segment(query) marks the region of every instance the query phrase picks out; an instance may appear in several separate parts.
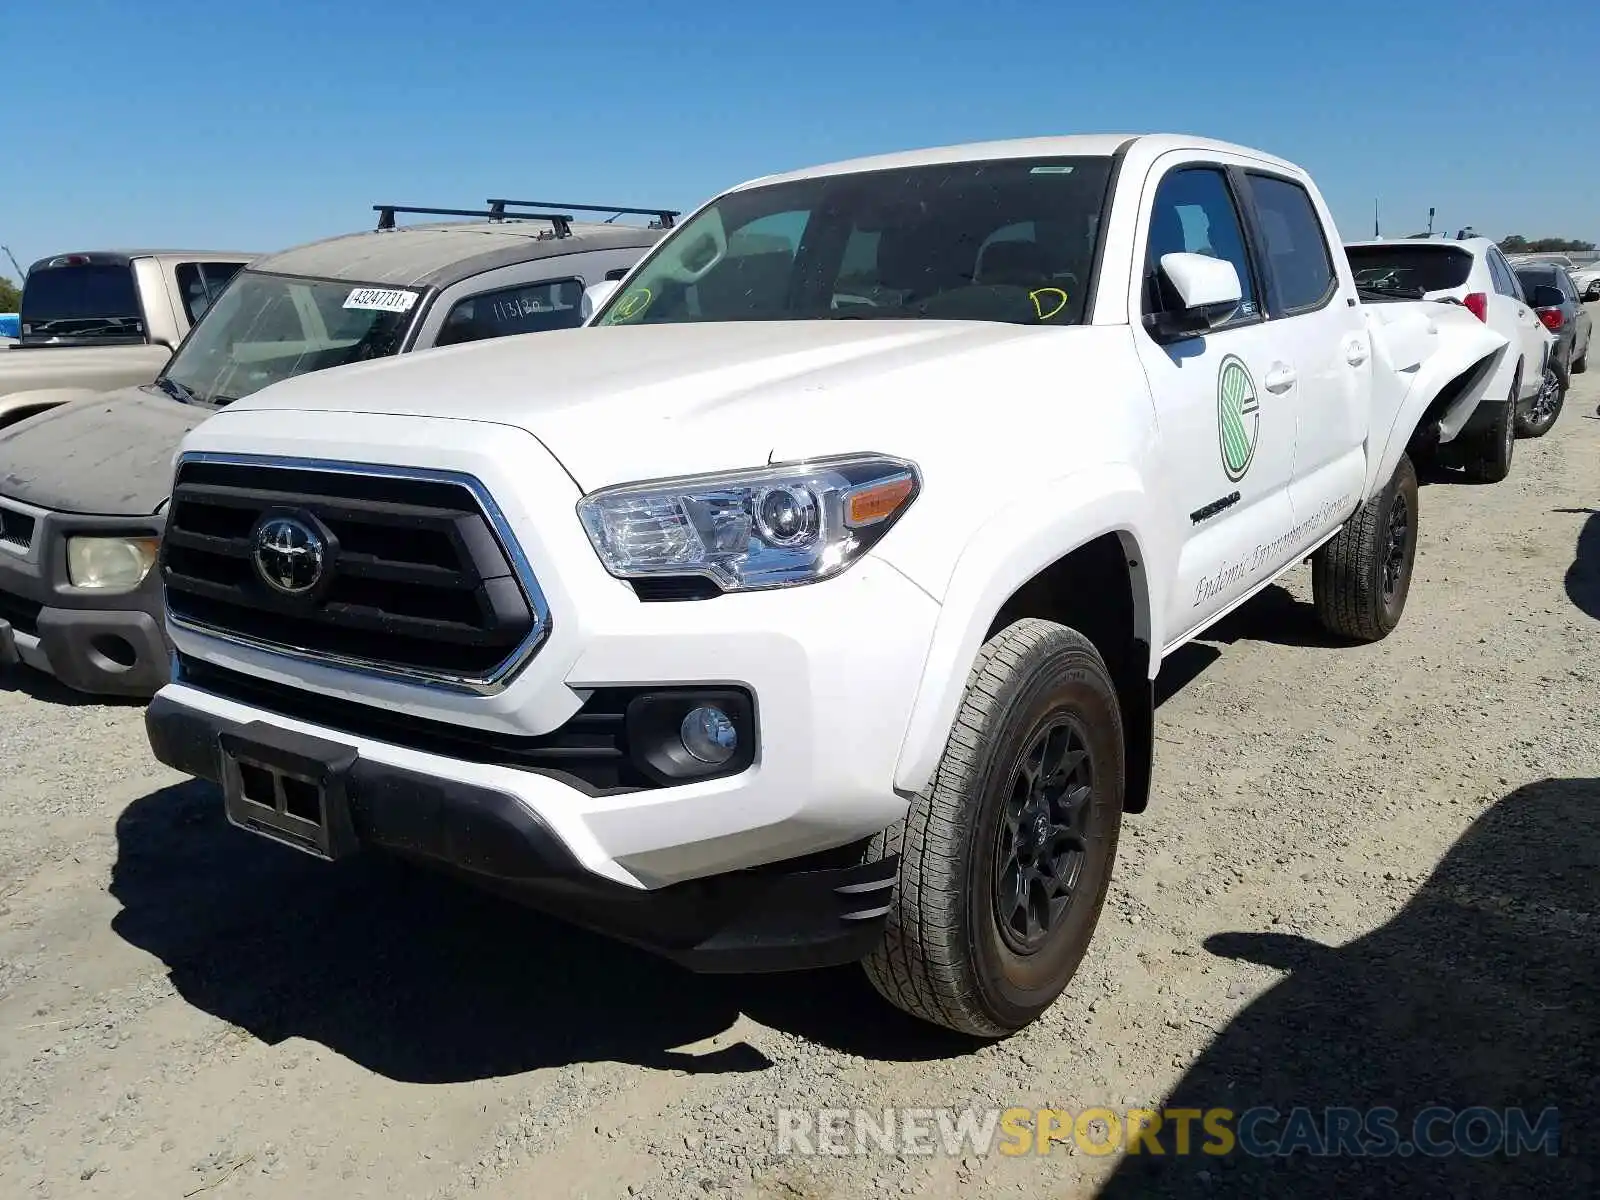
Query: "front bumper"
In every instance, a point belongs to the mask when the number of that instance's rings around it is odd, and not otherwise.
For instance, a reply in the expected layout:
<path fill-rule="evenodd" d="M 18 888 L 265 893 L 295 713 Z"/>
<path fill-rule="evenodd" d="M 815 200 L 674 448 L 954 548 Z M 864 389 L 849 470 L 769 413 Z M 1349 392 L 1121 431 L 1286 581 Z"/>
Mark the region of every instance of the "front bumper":
<path fill-rule="evenodd" d="M 645 948 L 701 972 L 762 972 L 827 967 L 861 959 L 881 937 L 899 861 L 893 857 L 863 863 L 860 845 L 847 845 L 834 852 L 686 882 L 647 891 L 606 880 L 585 869 L 551 825 L 520 796 L 488 785 L 420 771 L 356 752 L 341 780 L 353 840 L 445 869 L 578 924 Z M 227 718 L 186 705 L 181 698 L 160 696 L 146 710 L 147 731 L 157 759 L 180 770 L 221 784 L 223 739 L 247 734 L 253 722 Z M 315 740 L 275 727 L 266 735 L 290 749 Z"/>
<path fill-rule="evenodd" d="M 0 539 L 0 666 L 22 663 L 53 676 L 75 690 L 94 695 L 149 698 L 170 679 L 170 647 L 163 630 L 161 598 L 154 572 L 133 592 L 114 595 L 72 588 L 67 578 L 65 540 L 73 533 L 149 536 L 160 534 L 156 518 L 96 518 L 51 512 L 7 501 L 2 502 L 14 521 L 18 515 L 28 518 L 28 544 Z"/>

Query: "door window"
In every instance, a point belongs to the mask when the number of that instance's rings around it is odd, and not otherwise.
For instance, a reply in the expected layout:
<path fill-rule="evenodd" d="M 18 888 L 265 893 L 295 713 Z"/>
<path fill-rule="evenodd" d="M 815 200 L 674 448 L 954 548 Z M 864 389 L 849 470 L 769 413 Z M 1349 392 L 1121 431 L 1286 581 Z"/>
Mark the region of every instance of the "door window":
<path fill-rule="evenodd" d="M 1259 297 L 1245 244 L 1242 224 L 1225 175 L 1220 169 L 1207 167 L 1175 169 L 1162 179 L 1154 200 L 1147 239 L 1145 305 L 1146 315 L 1164 311 L 1177 300 L 1165 294 L 1159 270 L 1161 256 L 1171 253 L 1199 253 L 1232 262 L 1239 277 L 1243 298 L 1235 320 L 1253 320 L 1260 315 Z"/>
<path fill-rule="evenodd" d="M 441 328 L 435 344 L 444 346 L 510 335 L 576 327 L 582 324 L 580 305 L 584 285 L 580 279 L 568 278 L 520 285 L 483 293 L 460 301 L 452 307 Z"/>
<path fill-rule="evenodd" d="M 1310 311 L 1327 304 L 1337 288 L 1331 253 L 1320 220 L 1308 193 L 1300 184 L 1278 177 L 1251 173 L 1247 176 L 1267 260 L 1267 267 L 1275 287 L 1279 306 L 1286 315 Z"/>

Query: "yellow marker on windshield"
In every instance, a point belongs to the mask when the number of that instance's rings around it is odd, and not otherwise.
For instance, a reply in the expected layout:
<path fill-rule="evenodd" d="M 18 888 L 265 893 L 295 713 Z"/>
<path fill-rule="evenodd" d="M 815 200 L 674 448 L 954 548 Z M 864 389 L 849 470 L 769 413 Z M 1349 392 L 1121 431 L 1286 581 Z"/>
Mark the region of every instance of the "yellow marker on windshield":
<path fill-rule="evenodd" d="M 648 288 L 639 288 L 630 291 L 620 299 L 612 314 L 615 319 L 627 320 L 643 313 L 654 297 Z"/>
<path fill-rule="evenodd" d="M 1066 306 L 1068 302 L 1068 293 L 1060 288 L 1039 288 L 1029 293 L 1029 297 L 1034 304 L 1038 319 L 1042 321 L 1048 320 L 1059 314 Z M 1046 300 L 1040 298 L 1058 298 L 1048 312 L 1045 311 Z"/>

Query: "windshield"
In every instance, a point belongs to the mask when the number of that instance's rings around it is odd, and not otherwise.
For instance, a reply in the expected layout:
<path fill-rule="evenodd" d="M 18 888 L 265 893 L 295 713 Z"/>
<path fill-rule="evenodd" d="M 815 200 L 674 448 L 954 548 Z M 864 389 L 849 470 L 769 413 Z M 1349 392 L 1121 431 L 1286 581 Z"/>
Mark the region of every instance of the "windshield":
<path fill-rule="evenodd" d="M 398 353 L 415 313 L 419 292 L 409 289 L 245 271 L 240 272 L 195 327 L 158 382 L 185 393 L 182 398 L 210 404 L 226 404 L 282 380 L 320 370 Z"/>
<path fill-rule="evenodd" d="M 70 265 L 35 267 L 26 277 L 20 309 L 20 327 L 23 343 L 49 344 L 63 342 L 142 341 L 145 329 L 132 269 L 128 262 L 114 263 L 82 261 Z"/>
<path fill-rule="evenodd" d="M 966 320 L 1055 325 L 1082 321 L 1111 161 L 1103 156 L 963 162 L 811 178 L 735 191 L 718 199 L 669 237 L 594 321 L 599 325 L 853 318 Z"/>
<path fill-rule="evenodd" d="M 1474 259 L 1468 251 L 1450 246 L 1394 243 L 1380 245 L 1347 247 L 1347 254 L 1357 284 L 1364 289 L 1380 292 L 1394 292 L 1414 295 L 1457 288 L 1468 281 Z"/>

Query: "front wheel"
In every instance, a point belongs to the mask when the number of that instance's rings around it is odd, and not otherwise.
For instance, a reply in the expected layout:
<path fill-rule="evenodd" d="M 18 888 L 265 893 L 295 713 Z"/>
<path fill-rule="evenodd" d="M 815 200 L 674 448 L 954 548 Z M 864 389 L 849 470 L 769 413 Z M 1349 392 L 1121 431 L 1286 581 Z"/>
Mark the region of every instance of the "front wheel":
<path fill-rule="evenodd" d="M 1028 1025 L 1056 1000 L 1074 975 L 1093 935 L 1107 892 L 1120 829 L 1125 783 L 1125 752 L 1119 703 L 1106 664 L 1091 641 L 1066 626 L 1028 617 L 1008 626 L 985 643 L 970 674 L 964 701 L 931 785 L 913 799 L 907 817 L 875 840 L 871 854 L 899 853 L 902 862 L 884 939 L 863 964 L 879 994 L 911 1015 L 973 1036 L 1004 1037 Z"/>
<path fill-rule="evenodd" d="M 1534 439 L 1545 435 L 1555 424 L 1563 408 L 1567 385 L 1558 367 L 1552 363 L 1546 367 L 1539 392 L 1534 399 L 1526 416 L 1517 418 L 1517 435 Z"/>
<path fill-rule="evenodd" d="M 1330 632 L 1356 641 L 1371 642 L 1385 638 L 1400 622 L 1408 596 L 1418 539 L 1418 484 L 1413 464 L 1403 454 L 1389 483 L 1366 502 L 1334 538 L 1322 546 L 1313 556 L 1313 601 L 1320 621 Z"/>

